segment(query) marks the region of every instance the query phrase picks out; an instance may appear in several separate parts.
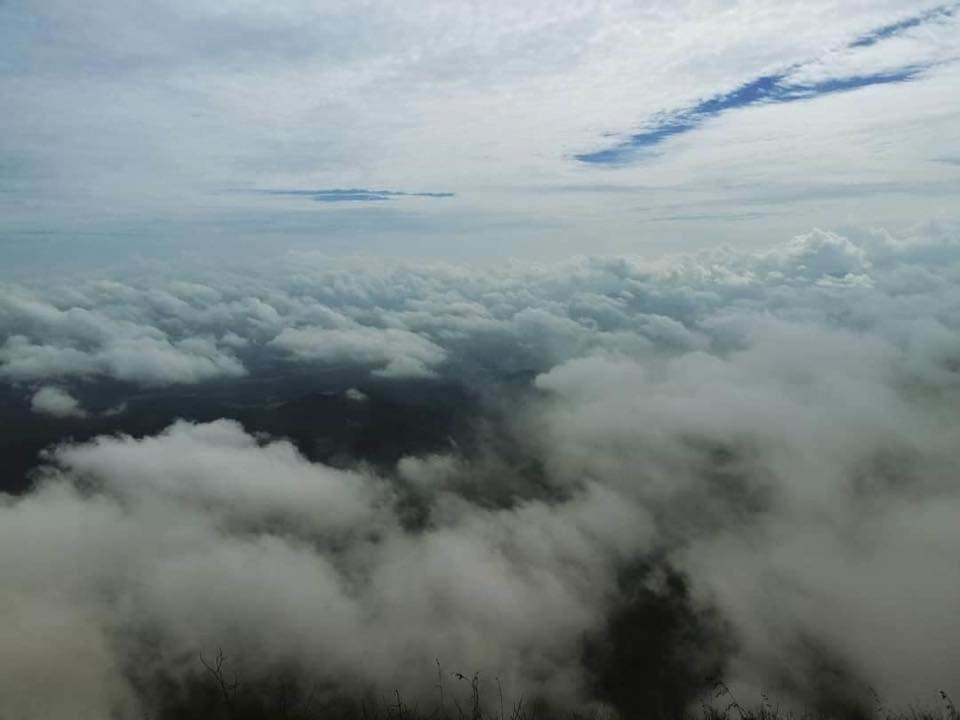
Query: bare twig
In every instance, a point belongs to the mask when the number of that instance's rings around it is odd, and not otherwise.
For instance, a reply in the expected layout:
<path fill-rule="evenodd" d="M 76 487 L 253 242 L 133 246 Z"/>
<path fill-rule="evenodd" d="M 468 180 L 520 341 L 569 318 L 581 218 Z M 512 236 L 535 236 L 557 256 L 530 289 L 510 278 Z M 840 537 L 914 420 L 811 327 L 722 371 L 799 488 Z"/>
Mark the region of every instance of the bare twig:
<path fill-rule="evenodd" d="M 438 682 L 437 686 L 439 691 L 441 716 L 446 717 L 444 700 L 443 679 L 441 664 L 438 658 L 436 658 Z"/>
<path fill-rule="evenodd" d="M 716 686 L 717 690 L 716 697 L 718 698 L 724 696 L 729 697 L 731 702 L 727 705 L 726 710 L 736 709 L 741 720 L 746 720 L 746 714 L 744 709 L 736 699 L 729 687 L 724 682 L 719 681 Z"/>
<path fill-rule="evenodd" d="M 960 713 L 949 694 L 945 691 L 941 689 L 939 693 L 945 704 L 951 720 L 960 720 Z"/>
<path fill-rule="evenodd" d="M 503 695 L 501 682 L 499 676 L 497 676 L 496 680 L 498 688 L 500 704 L 500 720 L 505 720 L 504 715 Z"/>
<path fill-rule="evenodd" d="M 239 681 L 235 673 L 231 684 L 225 680 L 224 671 L 225 657 L 222 648 L 218 648 L 216 657 L 213 664 L 208 663 L 203 656 L 202 651 L 198 654 L 201 663 L 214 680 L 217 686 L 226 709 L 229 715 L 233 715 L 233 696 L 236 692 L 239 686 Z"/>

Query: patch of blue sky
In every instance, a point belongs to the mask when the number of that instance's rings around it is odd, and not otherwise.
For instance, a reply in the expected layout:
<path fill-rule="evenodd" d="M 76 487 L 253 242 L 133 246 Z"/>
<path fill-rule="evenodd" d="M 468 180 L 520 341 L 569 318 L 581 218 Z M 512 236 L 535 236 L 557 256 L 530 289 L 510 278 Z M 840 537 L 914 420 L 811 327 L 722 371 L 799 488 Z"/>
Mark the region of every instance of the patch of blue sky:
<path fill-rule="evenodd" d="M 454 197 L 456 193 L 448 192 L 412 192 L 358 188 L 333 188 L 331 189 L 306 189 L 302 190 L 284 189 L 270 189 L 257 191 L 264 194 L 306 197 L 318 202 L 334 203 L 339 202 L 358 202 L 385 201 L 397 197 L 411 197 L 444 198 Z"/>
<path fill-rule="evenodd" d="M 598 165 L 622 165 L 631 162 L 644 150 L 660 144 L 673 136 L 693 131 L 709 119 L 727 112 L 759 104 L 787 103 L 835 93 L 846 92 L 875 85 L 899 83 L 914 79 L 927 68 L 922 65 L 907 66 L 896 70 L 827 79 L 810 82 L 798 82 L 790 79 L 802 65 L 798 64 L 779 72 L 758 77 L 729 92 L 708 98 L 691 107 L 654 116 L 645 129 L 628 135 L 619 142 L 600 150 L 573 155 L 579 162 Z M 960 5 L 956 4 L 941 6 L 925 13 L 879 28 L 856 39 L 849 44 L 849 48 L 867 47 L 905 31 L 936 19 L 951 15 Z"/>
<path fill-rule="evenodd" d="M 594 152 L 574 155 L 578 161 L 590 164 L 623 164 L 633 159 L 638 151 L 661 143 L 673 136 L 694 130 L 707 120 L 729 111 L 760 104 L 787 103 L 876 85 L 904 82 L 913 79 L 924 70 L 925 66 L 912 66 L 894 71 L 840 78 L 833 78 L 807 83 L 790 82 L 789 73 L 769 75 L 752 80 L 729 93 L 712 97 L 690 108 L 656 118 L 648 129 L 631 135 L 616 145 Z"/>
<path fill-rule="evenodd" d="M 869 47 L 889 38 L 933 20 L 949 17 L 960 7 L 960 3 L 938 6 L 926 12 L 876 29 L 860 36 L 846 46 L 852 49 Z"/>

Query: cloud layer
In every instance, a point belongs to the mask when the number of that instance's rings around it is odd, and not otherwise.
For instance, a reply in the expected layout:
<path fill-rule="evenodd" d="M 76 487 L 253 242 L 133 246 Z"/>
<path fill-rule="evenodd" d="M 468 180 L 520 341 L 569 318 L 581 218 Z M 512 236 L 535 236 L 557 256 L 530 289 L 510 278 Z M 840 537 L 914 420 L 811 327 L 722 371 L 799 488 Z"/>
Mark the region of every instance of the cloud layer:
<path fill-rule="evenodd" d="M 659 559 L 687 580 L 692 615 L 714 612 L 732 636 L 724 675 L 745 702 L 765 691 L 785 701 L 831 708 L 867 703 L 872 685 L 891 703 L 925 702 L 954 679 L 959 581 L 952 558 L 959 539 L 953 518 L 960 503 L 956 410 L 959 394 L 960 247 L 949 231 L 901 239 L 880 232 L 859 241 L 819 230 L 761 254 L 719 250 L 651 265 L 613 257 L 497 271 L 376 264 L 346 268 L 314 256 L 287 257 L 278 268 L 216 269 L 151 285 L 102 281 L 53 290 L 19 288 L 5 294 L 4 321 L 16 328 L 14 345 L 78 358 L 78 373 L 62 363 L 24 374 L 7 345 L 3 376 L 27 390 L 52 378 L 82 383 L 111 365 L 88 365 L 121 337 L 152 338 L 166 348 L 205 348 L 202 358 L 222 353 L 248 372 L 287 362 L 319 368 L 339 363 L 398 379 L 430 374 L 493 390 L 508 380 L 514 389 L 496 396 L 509 410 L 499 431 L 513 438 L 513 456 L 481 435 L 474 448 L 403 459 L 392 472 L 310 464 L 285 440 L 250 436 L 235 422 L 177 423 L 152 438 L 106 437 L 50 449 L 36 489 L 4 500 L 0 525 L 3 613 L 12 613 L 0 660 L 0 710 L 23 718 L 96 717 L 116 708 L 131 714 L 144 699 L 130 680 L 135 669 L 186 679 L 198 670 L 194 657 L 222 646 L 250 677 L 282 665 L 350 692 L 401 687 L 417 697 L 432 698 L 436 657 L 450 670 L 501 678 L 507 696 L 545 697 L 562 707 L 609 701 L 583 643 L 608 643 L 612 620 L 638 600 L 627 579 Z M 640 575 L 642 592 L 674 603 L 680 597 L 654 574 Z"/>
<path fill-rule="evenodd" d="M 568 359 L 600 351 L 642 357 L 683 350 L 726 351 L 747 340 L 750 324 L 769 312 L 786 321 L 837 324 L 835 305 L 847 308 L 842 325 L 907 343 L 947 343 L 952 323 L 952 229 L 932 227 L 912 239 L 898 240 L 880 231 L 855 240 L 818 230 L 773 250 L 756 253 L 709 251 L 657 263 L 614 258 L 587 258 L 546 266 L 522 264 L 493 269 L 356 260 L 347 262 L 309 253 L 288 254 L 265 265 L 242 262 L 219 268 L 166 269 L 158 264 L 142 276 L 96 280 L 56 289 L 37 284 L 8 284 L 0 295 L 0 318 L 7 336 L 0 350 L 0 378 L 23 385 L 57 380 L 106 378 L 152 387 L 241 377 L 253 367 L 283 363 L 319 368 L 348 365 L 384 377 L 475 376 L 544 371 Z"/>
<path fill-rule="evenodd" d="M 578 664 L 579 637 L 598 628 L 615 590 L 611 570 L 618 560 L 645 547 L 650 528 L 609 490 L 589 484 L 558 506 L 536 500 L 502 511 L 483 510 L 437 490 L 432 527 L 416 534 L 403 530 L 391 506 L 391 487 L 380 478 L 308 464 L 285 442 L 258 442 L 234 423 L 221 421 L 204 425 L 178 423 L 154 439 L 104 438 L 85 445 L 60 447 L 48 457 L 52 467 L 38 490 L 2 507 L 4 599 L 21 633 L 4 643 L 2 708 L 21 717 L 97 717 L 118 707 L 133 713 L 136 701 L 123 673 L 142 664 L 180 677 L 195 673 L 197 653 L 222 648 L 252 677 L 282 662 L 348 692 L 396 685 L 429 698 L 437 657 L 450 666 L 497 675 L 514 692 L 540 693 L 571 703 L 584 691 Z M 62 675 L 73 696 L 43 693 L 41 686 L 50 675 Z M 151 658 L 135 642 L 146 631 L 154 638 Z M 70 643 L 33 644 L 52 632 L 69 638 Z M 29 561 L 24 561 L 16 543 L 29 543 Z M 81 477 L 93 482 L 93 491 L 78 488 Z"/>

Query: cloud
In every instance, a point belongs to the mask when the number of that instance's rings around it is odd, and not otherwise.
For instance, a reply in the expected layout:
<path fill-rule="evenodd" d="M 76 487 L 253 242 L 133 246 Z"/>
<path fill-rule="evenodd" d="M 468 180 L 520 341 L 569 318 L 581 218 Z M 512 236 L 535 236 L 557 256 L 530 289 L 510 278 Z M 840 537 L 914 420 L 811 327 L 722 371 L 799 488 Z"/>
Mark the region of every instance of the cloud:
<path fill-rule="evenodd" d="M 377 478 L 309 464 L 285 443 L 257 441 L 231 422 L 178 424 L 152 439 L 106 438 L 53 450 L 44 482 L 30 495 L 3 503 L 0 560 L 5 570 L 4 607 L 30 609 L 19 617 L 22 633 L 0 658 L 7 683 L 0 707 L 21 717 L 72 717 L 135 710 L 137 694 L 124 678 L 142 662 L 179 678 L 195 671 L 183 658 L 221 646 L 253 678 L 279 663 L 296 666 L 346 688 L 385 687 L 396 682 L 432 695 L 434 660 L 499 675 L 505 691 L 543 691 L 557 698 L 575 698 L 584 688 L 578 665 L 579 636 L 597 626 L 615 590 L 611 570 L 617 559 L 645 545 L 648 525 L 603 488 L 590 485 L 558 506 L 535 501 L 499 511 L 480 509 L 452 497 L 438 501 L 437 516 L 426 532 L 408 532 L 400 527 L 386 486 Z M 51 668 L 68 676 L 61 680 L 76 693 L 70 705 L 57 693 L 36 694 Z M 33 645 L 29 637 L 47 638 L 46 617 L 54 617 L 70 644 Z M 31 545 L 30 563 L 18 562 L 14 542 Z M 149 629 L 152 649 L 136 647 L 136 638 Z M 92 492 L 77 489 L 92 482 Z M 69 665 L 84 660 L 75 673 Z"/>
<path fill-rule="evenodd" d="M 62 447 L 56 454 L 56 461 L 77 475 L 89 475 L 120 483 L 110 489 L 117 497 L 155 495 L 159 500 L 224 512 L 229 520 L 239 523 L 269 522 L 277 518 L 289 523 L 324 529 L 332 533 L 342 532 L 373 522 L 371 513 L 377 504 L 376 491 L 365 477 L 309 464 L 287 442 L 259 443 L 245 433 L 237 423 L 219 421 L 196 427 L 183 422 L 175 424 L 158 436 L 138 441 L 128 437 L 101 438 L 87 445 Z"/>
<path fill-rule="evenodd" d="M 79 418 L 86 417 L 87 414 L 76 399 L 63 389 L 51 386 L 44 386 L 37 390 L 31 399 L 31 408 L 34 412 L 60 418 L 74 417 Z"/>
<path fill-rule="evenodd" d="M 132 675 L 138 667 L 187 683 L 200 668 L 190 660 L 221 645 L 245 677 L 262 678 L 282 666 L 351 694 L 400 688 L 412 697 L 432 698 L 437 658 L 448 668 L 501 678 L 506 696 L 545 697 L 564 709 L 625 702 L 598 656 L 622 657 L 630 623 L 650 622 L 652 608 L 673 608 L 705 641 L 669 661 L 690 672 L 689 685 L 669 702 L 692 703 L 720 671 L 743 703 L 766 691 L 789 705 L 822 707 L 865 701 L 856 688 L 875 685 L 891 705 L 928 699 L 956 663 L 955 578 L 943 572 L 959 539 L 950 513 L 958 501 L 956 423 L 960 251 L 953 228 L 931 228 L 912 236 L 811 232 L 760 253 L 721 248 L 654 263 L 615 257 L 582 258 L 551 266 L 460 267 L 337 261 L 307 253 L 229 272 L 220 267 L 130 279 L 40 289 L 4 317 L 37 346 L 72 348 L 50 372 L 65 373 L 71 359 L 95 357 L 122 328 L 167 341 L 232 333 L 253 374 L 277 360 L 333 365 L 402 378 L 430 373 L 484 393 L 499 411 L 467 443 L 373 472 L 356 457 L 339 469 L 309 462 L 284 439 L 252 436 L 235 422 L 177 423 L 153 436 L 104 436 L 48 450 L 34 490 L 0 503 L 1 608 L 29 608 L 17 617 L 28 630 L 1 659 L 0 676 L 13 678 L 0 696 L 0 713 L 50 718 L 70 715 L 59 692 L 43 692 L 41 668 L 57 668 L 93 716 L 152 702 Z M 53 658 L 44 618 L 58 617 L 83 668 Z"/>
<path fill-rule="evenodd" d="M 193 307 L 185 301 L 163 292 L 136 293 L 118 283 L 90 287 L 91 296 L 64 299 L 62 308 L 23 289 L 13 287 L 0 294 L 0 320 L 5 326 L 7 338 L 0 348 L 0 374 L 10 380 L 22 382 L 55 378 L 104 376 L 146 385 L 189 383 L 220 377 L 239 377 L 246 371 L 228 349 L 221 349 L 211 338 L 200 335 L 181 335 L 172 339 L 167 331 L 151 324 L 150 316 L 155 313 L 171 318 L 190 312 Z M 141 302 L 140 318 L 131 318 L 130 310 L 115 303 L 133 298 Z M 126 295 L 122 298 L 115 297 L 118 291 Z"/>
<path fill-rule="evenodd" d="M 66 346 L 34 343 L 24 336 L 12 335 L 0 349 L 0 374 L 13 381 L 30 381 L 51 378 L 104 376 L 146 385 L 161 385 L 181 383 L 193 383 L 220 377 L 239 377 L 246 373 L 243 366 L 231 355 L 219 350 L 211 340 L 200 338 L 188 338 L 173 342 L 149 338 L 133 339 L 116 339 L 95 350 L 88 351 Z"/>
<path fill-rule="evenodd" d="M 375 375 L 397 378 L 428 377 L 434 375 L 433 368 L 445 361 L 446 353 L 441 347 L 418 335 L 402 329 L 359 327 L 329 329 L 317 327 L 287 328 L 271 341 L 270 345 L 286 351 L 296 358 L 334 364 L 343 363 L 356 366 L 373 366 Z"/>
<path fill-rule="evenodd" d="M 959 630 L 947 606 L 959 587 L 938 571 L 957 531 L 942 513 L 959 501 L 955 478 L 960 461 L 945 423 L 960 386 L 954 367 L 960 350 L 955 336 L 945 345 L 939 339 L 944 319 L 936 304 L 954 308 L 958 295 L 949 285 L 899 285 L 920 248 L 898 243 L 872 254 L 841 238 L 815 234 L 756 260 L 743 288 L 765 276 L 769 294 L 753 300 L 749 291 L 708 320 L 718 350 L 645 358 L 603 354 L 567 361 L 536 378 L 547 399 L 540 426 L 549 476 L 572 483 L 587 475 L 649 509 L 661 536 L 677 541 L 675 560 L 688 571 L 695 592 L 732 622 L 739 646 L 729 675 L 737 697 L 798 696 L 803 704 L 870 703 L 868 685 L 893 703 L 908 703 L 950 680 L 943 658 L 957 658 L 949 639 Z M 909 597 L 922 597 L 923 608 L 896 619 L 912 602 Z"/>
<path fill-rule="evenodd" d="M 837 234 L 817 231 L 769 251 L 757 253 L 712 252 L 690 255 L 669 266 L 612 258 L 584 258 L 550 266 L 519 265 L 498 269 L 340 261 L 313 254 L 289 255 L 259 266 L 240 264 L 227 273 L 218 269 L 172 270 L 168 276 L 160 265 L 141 281 L 77 282 L 68 292 L 9 286 L 3 322 L 9 337 L 0 349 L 0 376 L 19 383 L 105 377 L 152 386 L 242 377 L 252 364 L 281 361 L 320 366 L 350 366 L 387 378 L 482 375 L 545 370 L 563 361 L 601 350 L 636 355 L 662 348 L 707 349 L 717 341 L 716 314 L 725 306 L 774 304 L 819 318 L 825 313 L 829 285 L 856 298 L 853 286 L 875 287 L 875 298 L 885 298 L 884 283 L 893 282 L 892 268 L 929 272 L 922 259 L 908 256 L 923 246 L 949 255 L 951 246 L 926 244 L 908 250 L 882 234 L 857 242 Z"/>

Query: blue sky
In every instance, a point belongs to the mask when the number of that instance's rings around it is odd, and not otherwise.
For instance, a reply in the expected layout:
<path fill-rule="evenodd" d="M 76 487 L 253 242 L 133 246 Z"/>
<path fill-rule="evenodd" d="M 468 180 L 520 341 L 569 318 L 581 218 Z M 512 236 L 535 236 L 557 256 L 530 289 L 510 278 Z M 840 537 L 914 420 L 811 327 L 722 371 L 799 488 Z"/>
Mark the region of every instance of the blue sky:
<path fill-rule="evenodd" d="M 409 197 L 432 198 L 445 198 L 454 197 L 456 193 L 446 192 L 415 192 L 362 188 L 333 188 L 329 189 L 274 189 L 258 190 L 260 194 L 280 196 L 306 197 L 317 202 L 356 202 L 385 201 L 398 198 Z"/>
<path fill-rule="evenodd" d="M 636 160 L 635 150 L 659 145 L 670 137 L 697 129 L 702 123 L 718 115 L 765 103 L 786 103 L 812 99 L 833 93 L 851 91 L 872 86 L 905 82 L 916 79 L 927 68 L 923 66 L 908 66 L 892 71 L 827 79 L 811 83 L 792 83 L 789 72 L 763 76 L 750 81 L 728 93 L 715 96 L 700 102 L 690 108 L 671 113 L 662 113 L 655 117 L 651 126 L 606 149 L 575 155 L 580 162 L 599 164 L 620 164 Z"/>
<path fill-rule="evenodd" d="M 173 253 L 274 252 L 279 247 L 327 252 L 497 261 L 504 256 L 553 257 L 581 253 L 663 253 L 727 243 L 748 247 L 768 244 L 818 226 L 842 230 L 957 222 L 960 140 L 960 26 L 956 4 L 891 0 L 863 3 L 817 0 L 798 6 L 698 0 L 636 4 L 622 0 L 546 3 L 375 2 L 362 11 L 340 2 L 146 0 L 142 3 L 14 0 L 0 7 L 0 250 L 8 260 L 6 271 L 63 258 L 78 262 Z"/>
<path fill-rule="evenodd" d="M 877 85 L 907 82 L 918 78 L 933 67 L 921 62 L 896 67 L 807 81 L 794 79 L 794 75 L 803 69 L 802 65 L 749 80 L 733 90 L 703 99 L 691 107 L 669 112 L 658 113 L 645 128 L 604 149 L 575 155 L 576 159 L 584 163 L 601 164 L 622 164 L 637 160 L 640 150 L 658 145 L 675 135 L 692 131 L 713 117 L 759 104 L 786 103 L 812 99 L 838 92 L 848 92 Z M 873 46 L 929 24 L 949 25 L 958 6 L 952 4 L 940 6 L 869 31 L 852 40 L 844 46 L 846 50 L 856 50 Z"/>

